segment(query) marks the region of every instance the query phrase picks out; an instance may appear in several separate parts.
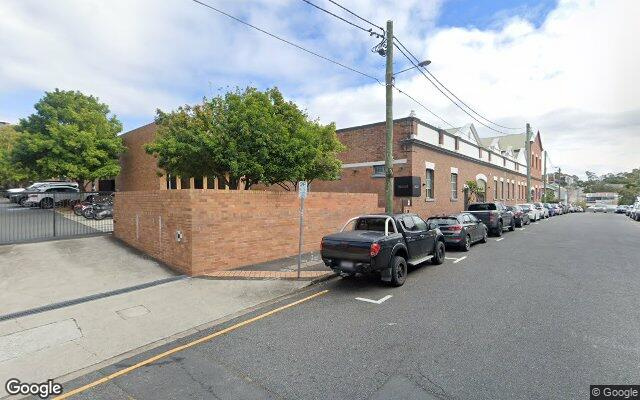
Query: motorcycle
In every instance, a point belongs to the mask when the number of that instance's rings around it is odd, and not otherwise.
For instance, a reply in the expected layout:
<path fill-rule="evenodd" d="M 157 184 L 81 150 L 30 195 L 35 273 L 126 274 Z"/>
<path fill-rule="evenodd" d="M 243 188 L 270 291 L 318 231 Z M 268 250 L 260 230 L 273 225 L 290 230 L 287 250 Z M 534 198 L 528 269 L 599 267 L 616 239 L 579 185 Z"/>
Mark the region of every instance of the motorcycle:
<path fill-rule="evenodd" d="M 103 204 L 99 204 L 94 207 L 93 208 L 93 218 L 96 220 L 100 220 L 104 219 L 108 217 L 113 217 L 113 203 L 105 203 Z"/>
<path fill-rule="evenodd" d="M 113 216 L 113 196 L 108 196 L 104 198 L 92 198 L 92 202 L 84 202 L 78 205 L 77 204 L 78 209 L 81 213 L 81 215 L 88 219 L 102 219 Z M 74 212 L 77 210 L 74 206 Z"/>

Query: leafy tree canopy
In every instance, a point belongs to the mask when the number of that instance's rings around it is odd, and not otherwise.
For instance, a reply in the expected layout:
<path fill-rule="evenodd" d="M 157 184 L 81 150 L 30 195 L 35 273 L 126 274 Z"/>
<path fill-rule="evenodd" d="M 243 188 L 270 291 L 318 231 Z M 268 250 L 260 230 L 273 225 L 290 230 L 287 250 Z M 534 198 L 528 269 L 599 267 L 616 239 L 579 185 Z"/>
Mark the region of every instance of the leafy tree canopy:
<path fill-rule="evenodd" d="M 122 131 L 122 125 L 115 116 L 109 116 L 110 112 L 109 107 L 101 102 L 95 97 L 85 95 L 78 91 L 62 91 L 57 89 L 52 92 L 45 92 L 45 96 L 34 105 L 36 112 L 25 119 L 21 119 L 17 128 L 20 134 L 13 152 L 13 160 L 37 179 L 64 178 L 76 180 L 82 185 L 87 181 L 119 175 L 120 167 L 118 158 L 124 147 L 118 133 Z"/>
<path fill-rule="evenodd" d="M 587 171 L 588 180 L 578 182 L 578 185 L 582 187 L 584 192 L 588 193 L 599 192 L 615 192 L 619 194 L 619 204 L 633 204 L 635 200 L 640 194 L 640 168 L 636 168 L 629 172 L 610 173 L 598 176 L 594 173 Z"/>
<path fill-rule="evenodd" d="M 158 131 L 155 141 L 146 146 L 147 152 L 157 157 L 159 167 L 170 174 L 184 176 L 218 176 L 231 188 L 236 189 L 242 184 L 246 190 L 258 183 L 269 185 L 277 184 L 288 190 L 294 189 L 297 182 L 303 180 L 334 180 L 340 176 L 341 164 L 336 155 L 345 148 L 337 139 L 334 124 L 323 125 L 311 119 L 292 102 L 285 101 L 280 91 L 276 88 L 261 91 L 250 87 L 243 90 L 237 89 L 194 106 L 186 105 L 168 113 L 158 110 L 156 120 Z"/>
<path fill-rule="evenodd" d="M 0 128 L 0 187 L 8 187 L 13 186 L 27 179 L 28 177 L 26 173 L 12 162 L 12 155 L 14 146 L 18 139 L 19 134 L 12 125 L 2 125 Z"/>

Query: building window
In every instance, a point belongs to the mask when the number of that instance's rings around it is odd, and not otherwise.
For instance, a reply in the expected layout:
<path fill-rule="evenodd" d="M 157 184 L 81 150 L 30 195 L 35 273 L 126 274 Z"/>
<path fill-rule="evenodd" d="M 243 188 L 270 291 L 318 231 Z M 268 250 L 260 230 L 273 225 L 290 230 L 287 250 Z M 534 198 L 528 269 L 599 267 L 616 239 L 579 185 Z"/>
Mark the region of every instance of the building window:
<path fill-rule="evenodd" d="M 485 180 L 481 179 L 478 179 L 477 182 L 478 190 L 476 194 L 476 201 L 481 202 L 485 202 L 486 190 L 487 185 Z"/>
<path fill-rule="evenodd" d="M 504 181 L 502 181 L 500 182 L 501 186 L 500 197 L 503 201 L 504 197 Z"/>
<path fill-rule="evenodd" d="M 426 169 L 425 190 L 426 198 L 429 199 L 434 199 L 434 170 L 432 169 Z"/>
<path fill-rule="evenodd" d="M 512 189 L 511 194 L 512 192 L 512 198 L 516 199 L 514 198 L 516 197 L 515 188 L 515 183 L 512 182 L 511 185 Z"/>
<path fill-rule="evenodd" d="M 190 189 L 190 178 L 180 178 L 180 181 L 181 189 Z"/>
<path fill-rule="evenodd" d="M 373 177 L 385 177 L 385 165 L 374 165 L 373 168 Z"/>
<path fill-rule="evenodd" d="M 451 173 L 450 184 L 451 182 L 451 199 L 457 200 L 458 196 L 458 174 L 456 173 Z"/>
<path fill-rule="evenodd" d="M 510 186 L 508 181 L 507 184 L 507 194 L 506 199 L 509 199 L 510 197 Z"/>
<path fill-rule="evenodd" d="M 176 189 L 177 181 L 175 176 L 168 175 L 167 178 L 167 189 L 169 190 Z"/>

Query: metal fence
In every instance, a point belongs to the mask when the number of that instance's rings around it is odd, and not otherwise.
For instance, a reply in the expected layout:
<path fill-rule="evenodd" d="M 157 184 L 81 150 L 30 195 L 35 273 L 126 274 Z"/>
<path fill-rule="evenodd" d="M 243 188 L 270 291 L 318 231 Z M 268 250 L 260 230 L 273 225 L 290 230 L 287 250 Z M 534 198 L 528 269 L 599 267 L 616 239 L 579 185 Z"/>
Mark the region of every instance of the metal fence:
<path fill-rule="evenodd" d="M 23 242 L 104 234 L 113 232 L 113 192 L 80 192 L 61 189 L 55 191 L 37 192 L 24 191 L 20 192 L 0 192 L 0 244 L 7 244 Z"/>

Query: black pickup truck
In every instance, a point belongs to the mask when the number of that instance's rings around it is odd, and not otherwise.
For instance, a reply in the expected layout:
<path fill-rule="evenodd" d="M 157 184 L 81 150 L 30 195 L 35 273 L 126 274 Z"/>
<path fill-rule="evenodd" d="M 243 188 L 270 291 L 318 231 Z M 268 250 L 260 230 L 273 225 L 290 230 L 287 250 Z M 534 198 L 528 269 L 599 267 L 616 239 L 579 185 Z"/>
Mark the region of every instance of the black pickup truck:
<path fill-rule="evenodd" d="M 511 231 L 515 230 L 515 219 L 512 212 L 508 210 L 504 204 L 495 202 L 497 203 L 473 203 L 468 206 L 467 211 L 471 213 L 485 224 L 489 230 L 491 232 L 497 236 L 501 236 L 504 228 L 508 228 Z"/>
<path fill-rule="evenodd" d="M 374 215 L 365 215 L 350 219 L 345 225 L 340 232 L 325 236 L 322 240 L 321 255 L 325 264 L 336 272 L 348 276 L 352 276 L 359 273 L 379 272 L 382 280 L 396 286 L 401 286 L 406 281 L 407 265 L 416 265 L 430 260 L 435 264 L 440 264 L 444 261 L 445 253 L 445 245 L 443 235 L 435 224 L 428 224 L 418 216 L 414 214 L 398 214 L 394 215 L 376 214 Z"/>

